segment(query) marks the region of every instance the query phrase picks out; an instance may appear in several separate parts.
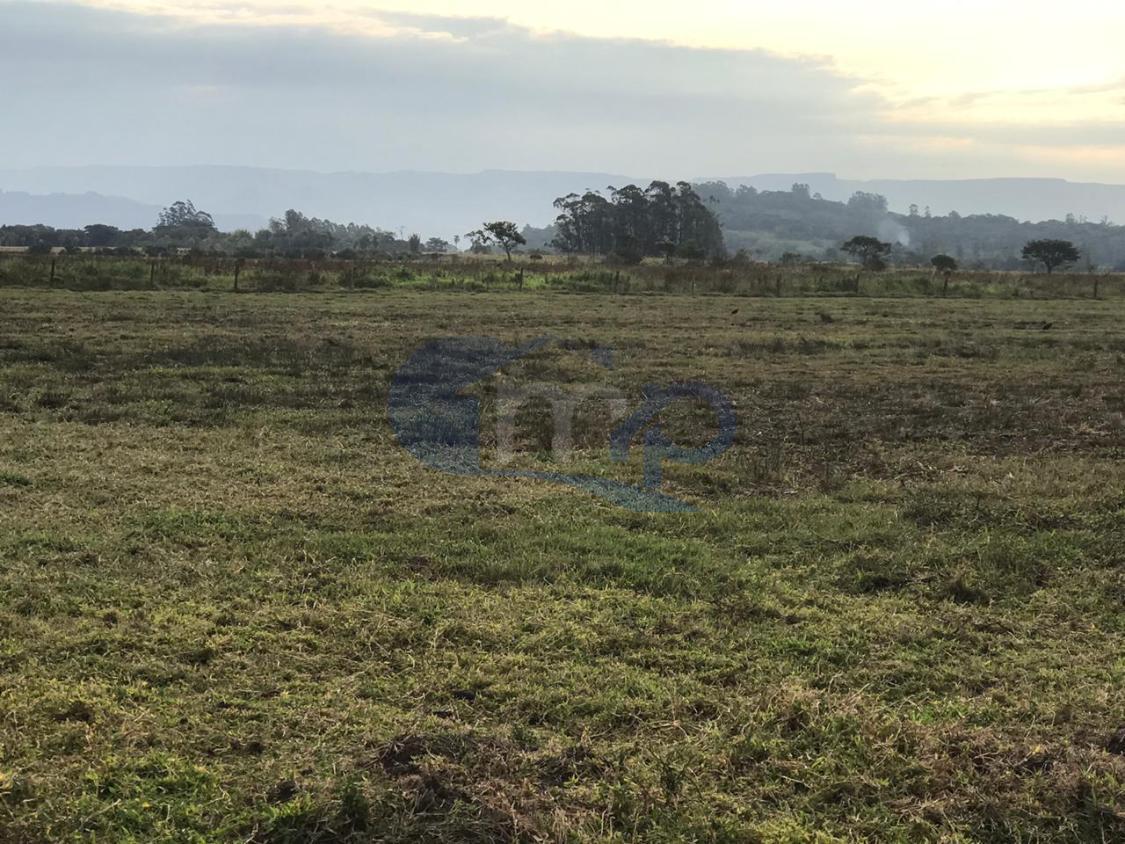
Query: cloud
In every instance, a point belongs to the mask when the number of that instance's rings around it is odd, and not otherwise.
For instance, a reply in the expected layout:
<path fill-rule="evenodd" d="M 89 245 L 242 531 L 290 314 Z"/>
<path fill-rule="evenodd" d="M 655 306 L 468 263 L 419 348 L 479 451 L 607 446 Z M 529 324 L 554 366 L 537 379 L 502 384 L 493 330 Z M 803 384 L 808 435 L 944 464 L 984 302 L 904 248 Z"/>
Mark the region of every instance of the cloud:
<path fill-rule="evenodd" d="M 826 60 L 783 56 L 761 50 L 704 49 L 647 41 L 536 32 L 500 19 L 370 11 L 335 21 L 329 13 L 314 25 L 306 7 L 273 6 L 269 15 L 220 3 L 209 16 L 185 18 L 170 7 L 147 14 L 73 3 L 0 2 L 0 73 L 13 83 L 5 93 L 0 155 L 10 168 L 50 163 L 232 163 L 332 171 L 424 169 L 469 171 L 488 168 L 600 170 L 676 178 L 711 173 L 835 170 L 854 176 L 1036 175 L 1046 162 L 1061 167 L 1051 175 L 1091 176 L 1084 167 L 1125 181 L 1125 165 L 1101 154 L 1085 164 L 1065 148 L 1115 148 L 1125 136 L 1117 116 L 1078 125 L 1028 119 L 984 120 L 1000 107 L 990 95 L 895 104 L 874 92 L 867 80 L 841 73 Z M 1122 92 L 1112 85 L 1069 93 L 1091 99 L 1091 109 Z M 1028 91 L 1028 107 L 1049 111 L 1051 104 L 1040 91 Z"/>
<path fill-rule="evenodd" d="M 856 80 L 840 76 L 819 62 L 780 57 L 766 52 L 694 49 L 647 42 L 535 33 L 498 20 L 373 13 L 379 33 L 346 34 L 330 28 L 271 24 L 205 23 L 75 5 L 12 3 L 0 5 L 0 74 L 20 81 L 5 97 L 7 131 L 0 138 L 0 154 L 10 162 L 237 162 L 320 169 L 474 168 L 523 166 L 686 174 L 757 162 L 796 165 L 880 105 Z"/>

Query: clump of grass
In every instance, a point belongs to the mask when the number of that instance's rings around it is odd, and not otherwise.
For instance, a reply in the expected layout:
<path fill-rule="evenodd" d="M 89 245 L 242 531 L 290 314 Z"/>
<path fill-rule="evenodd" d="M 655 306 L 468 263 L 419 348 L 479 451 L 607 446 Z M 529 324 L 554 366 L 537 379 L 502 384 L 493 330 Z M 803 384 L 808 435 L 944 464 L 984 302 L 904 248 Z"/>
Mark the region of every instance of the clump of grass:
<path fill-rule="evenodd" d="M 22 474 L 17 473 L 4 470 L 0 470 L 0 485 L 5 485 L 13 487 L 28 487 L 32 486 L 33 482 L 30 478 Z"/>

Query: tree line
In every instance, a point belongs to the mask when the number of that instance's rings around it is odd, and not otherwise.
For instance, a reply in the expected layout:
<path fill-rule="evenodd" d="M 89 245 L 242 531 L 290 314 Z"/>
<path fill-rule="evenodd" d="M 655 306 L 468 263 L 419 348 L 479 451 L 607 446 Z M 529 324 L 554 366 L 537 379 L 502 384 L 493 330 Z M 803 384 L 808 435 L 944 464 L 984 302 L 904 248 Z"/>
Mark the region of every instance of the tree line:
<path fill-rule="evenodd" d="M 423 240 L 417 233 L 404 238 L 382 229 L 355 223 L 344 224 L 308 216 L 291 209 L 279 218 L 272 219 L 267 227 L 253 233 L 247 230 L 219 232 L 210 213 L 196 208 L 190 200 L 180 200 L 163 209 L 152 230 L 139 229 L 125 230 L 102 224 L 90 224 L 81 229 L 58 229 L 42 225 L 0 225 L 0 246 L 24 247 L 33 252 L 47 252 L 59 248 L 70 251 L 88 249 L 134 253 L 139 251 L 156 255 L 173 250 L 185 249 L 250 258 L 268 256 L 303 258 L 322 257 L 331 254 L 343 257 L 362 255 L 399 257 L 414 254 L 452 251 L 455 246 L 436 236 Z"/>
<path fill-rule="evenodd" d="M 1021 259 L 1027 263 L 1040 266 L 1050 275 L 1054 270 L 1077 263 L 1081 258 L 1081 252 L 1072 242 L 1060 239 L 1039 239 L 1026 242 L 1021 249 Z M 841 250 L 859 261 L 864 268 L 873 271 L 881 271 L 887 267 L 886 259 L 893 252 L 893 244 L 865 235 L 856 235 L 841 244 Z M 959 263 L 955 258 L 943 252 L 932 257 L 929 262 L 934 269 L 948 276 L 959 268 Z"/>
<path fill-rule="evenodd" d="M 729 242 L 735 249 L 735 261 L 778 260 L 784 263 L 853 259 L 872 271 L 893 264 L 912 266 L 931 264 L 943 274 L 958 269 L 1021 269 L 1033 262 L 1048 271 L 1083 262 L 1085 269 L 1106 268 L 1125 270 L 1125 228 L 1105 221 L 1093 224 L 1075 218 L 1032 224 L 999 215 L 935 216 L 912 207 L 907 215 L 890 213 L 884 196 L 857 192 L 845 203 L 828 201 L 799 184 L 788 191 L 758 191 L 747 186 L 732 190 L 724 183 L 653 182 L 646 189 L 633 185 L 564 196 L 553 202 L 558 215 L 554 225 L 539 229 L 503 221 L 488 222 L 463 236 L 471 252 L 488 252 L 497 247 L 508 257 L 525 246 L 535 257 L 546 251 L 597 256 L 624 265 L 651 258 L 722 261 Z M 164 208 L 152 229 L 123 230 L 99 223 L 72 230 L 39 225 L 0 225 L 0 246 L 27 248 L 30 252 L 88 249 L 159 255 L 175 249 L 241 257 L 399 257 L 459 251 L 460 235 L 452 244 L 441 238 L 403 237 L 379 228 L 310 217 L 291 209 L 259 231 L 219 232 L 211 215 L 183 199 Z"/>
<path fill-rule="evenodd" d="M 891 246 L 883 257 L 888 264 L 923 265 L 940 253 L 951 257 L 967 269 L 1020 270 L 1036 258 L 1023 253 L 1024 245 L 1037 241 L 1066 241 L 1082 253 L 1073 262 L 1085 269 L 1125 270 L 1125 226 L 1115 225 L 1108 220 L 1090 221 L 1072 213 L 1059 220 L 1029 222 L 998 214 L 932 214 L 928 208 L 912 205 L 904 215 L 890 211 L 884 196 L 859 191 L 846 201 L 826 200 L 803 184 L 794 184 L 789 191 L 759 191 L 747 185 L 734 189 L 722 182 L 696 184 L 696 190 L 718 214 L 729 250 L 737 254 L 740 250 L 752 260 L 777 260 L 835 261 L 847 254 L 841 245 L 853 236 L 875 237 Z"/>

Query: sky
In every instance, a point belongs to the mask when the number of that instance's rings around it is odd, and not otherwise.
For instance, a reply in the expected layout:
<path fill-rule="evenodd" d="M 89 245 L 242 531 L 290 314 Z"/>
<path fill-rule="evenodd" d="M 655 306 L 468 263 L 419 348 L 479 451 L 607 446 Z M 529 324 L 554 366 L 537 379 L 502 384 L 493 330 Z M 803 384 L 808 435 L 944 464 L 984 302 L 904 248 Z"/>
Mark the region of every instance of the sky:
<path fill-rule="evenodd" d="M 0 158 L 8 168 L 66 164 L 237 164 L 327 171 L 408 169 L 465 172 L 487 169 L 606 171 L 669 178 L 831 171 L 848 178 L 954 178 L 1037 175 L 1125 184 L 1125 5 L 1119 2 L 1014 0 L 866 2 L 861 5 L 815 0 L 778 2 L 609 0 L 451 2 L 447 0 L 306 2 L 115 0 L 0 2 L 0 74 L 12 81 L 0 112 Z"/>

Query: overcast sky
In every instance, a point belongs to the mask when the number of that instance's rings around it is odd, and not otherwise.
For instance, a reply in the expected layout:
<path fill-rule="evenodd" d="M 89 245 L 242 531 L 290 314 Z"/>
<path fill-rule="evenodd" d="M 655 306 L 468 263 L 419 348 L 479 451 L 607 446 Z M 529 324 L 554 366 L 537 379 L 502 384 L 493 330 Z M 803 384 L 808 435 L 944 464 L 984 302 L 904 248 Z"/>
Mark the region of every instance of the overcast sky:
<path fill-rule="evenodd" d="M 1064 5 L 1027 0 L 865 2 L 700 0 L 673 4 L 636 0 L 571 0 L 565 3 L 423 0 L 404 3 L 119 0 L 115 2 L 0 2 L 0 73 L 7 84 L 0 110 L 0 168 L 66 164 L 239 164 L 327 171 L 410 169 L 468 171 L 491 168 L 611 171 L 671 178 L 795 171 L 833 171 L 844 177 L 959 178 L 994 176 L 1051 176 L 1125 184 L 1125 3 L 1075 0 Z"/>

